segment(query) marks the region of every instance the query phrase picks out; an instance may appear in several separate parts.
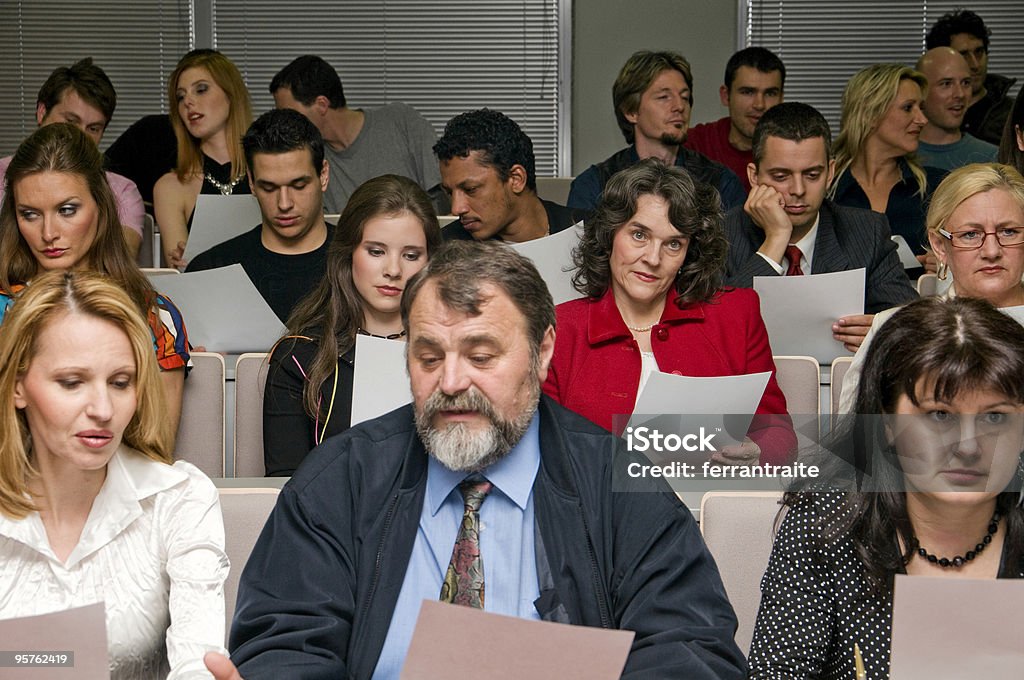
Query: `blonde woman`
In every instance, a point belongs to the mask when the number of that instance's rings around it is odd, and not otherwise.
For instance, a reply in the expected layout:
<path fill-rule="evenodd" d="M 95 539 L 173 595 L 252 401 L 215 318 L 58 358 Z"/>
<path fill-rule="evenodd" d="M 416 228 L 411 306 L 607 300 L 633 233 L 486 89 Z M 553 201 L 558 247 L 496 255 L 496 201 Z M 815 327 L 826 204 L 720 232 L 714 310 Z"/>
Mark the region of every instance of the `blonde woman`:
<path fill-rule="evenodd" d="M 119 680 L 207 677 L 202 658 L 207 651 L 221 651 L 224 637 L 224 583 L 228 570 L 218 493 L 209 479 L 188 462 L 172 463 L 169 430 L 149 328 L 133 300 L 116 283 L 96 271 L 55 271 L 35 277 L 0 327 L 0 618 L 32 616 L 98 602 L 105 604 L 111 678 Z"/>
<path fill-rule="evenodd" d="M 943 297 L 968 297 L 984 299 L 1000 309 L 1024 304 L 1024 177 L 1011 166 L 989 163 L 969 165 L 951 172 L 936 190 L 931 199 L 926 222 L 929 241 L 936 258 L 939 279 L 953 278 L 953 282 Z M 843 381 L 840 411 L 846 413 L 853 408 L 863 364 L 869 347 L 877 331 L 895 313 L 893 309 L 877 314 Z"/>
<path fill-rule="evenodd" d="M 926 263 L 924 221 L 927 199 L 943 177 L 943 170 L 921 166 L 915 157 L 921 131 L 927 121 L 921 108 L 927 91 L 927 80 L 923 74 L 901 64 L 877 64 L 862 69 L 849 80 L 842 97 L 841 130 L 834 143 L 836 169 L 829 195 L 837 204 L 874 210 L 887 216 L 892 234 L 902 237 L 928 271 L 935 271 L 934 259 Z"/>
<path fill-rule="evenodd" d="M 168 80 L 168 99 L 171 121 L 177 140 L 177 163 L 175 169 L 162 177 L 154 187 L 154 213 L 160 229 L 163 255 L 168 266 L 183 268 L 186 264 L 183 255 L 197 198 L 200 193 L 229 195 L 251 193 L 246 177 L 244 156 L 241 139 L 253 119 L 249 95 L 238 69 L 226 56 L 214 50 L 202 49 L 190 52 L 181 59 Z"/>

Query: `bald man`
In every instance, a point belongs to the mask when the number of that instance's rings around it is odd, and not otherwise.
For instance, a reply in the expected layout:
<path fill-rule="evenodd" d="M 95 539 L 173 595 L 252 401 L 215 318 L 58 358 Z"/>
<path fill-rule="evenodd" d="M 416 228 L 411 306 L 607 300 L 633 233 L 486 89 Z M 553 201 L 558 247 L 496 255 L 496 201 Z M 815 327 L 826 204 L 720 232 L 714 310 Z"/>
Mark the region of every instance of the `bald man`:
<path fill-rule="evenodd" d="M 918 155 L 924 165 L 950 170 L 975 162 L 992 162 L 996 160 L 997 147 L 961 131 L 961 126 L 971 100 L 971 73 L 967 62 L 962 55 L 950 47 L 937 47 L 927 51 L 918 60 L 916 68 L 926 76 L 929 85 L 923 109 L 928 122 L 920 133 Z"/>

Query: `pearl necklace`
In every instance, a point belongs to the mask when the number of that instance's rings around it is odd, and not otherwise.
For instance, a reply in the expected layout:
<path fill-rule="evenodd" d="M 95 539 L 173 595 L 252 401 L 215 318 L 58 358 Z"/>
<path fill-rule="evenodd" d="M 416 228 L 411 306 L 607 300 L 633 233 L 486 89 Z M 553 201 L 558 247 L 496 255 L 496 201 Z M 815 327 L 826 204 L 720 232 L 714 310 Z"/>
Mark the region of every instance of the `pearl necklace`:
<path fill-rule="evenodd" d="M 206 173 L 204 176 L 207 181 L 217 188 L 221 195 L 227 196 L 232 194 L 234 188 L 247 176 L 243 173 L 228 183 L 222 183 L 215 178 L 210 173 Z"/>
<path fill-rule="evenodd" d="M 648 325 L 643 327 L 635 327 L 627 325 L 627 328 L 632 331 L 639 333 L 649 332 L 657 322 Z"/>

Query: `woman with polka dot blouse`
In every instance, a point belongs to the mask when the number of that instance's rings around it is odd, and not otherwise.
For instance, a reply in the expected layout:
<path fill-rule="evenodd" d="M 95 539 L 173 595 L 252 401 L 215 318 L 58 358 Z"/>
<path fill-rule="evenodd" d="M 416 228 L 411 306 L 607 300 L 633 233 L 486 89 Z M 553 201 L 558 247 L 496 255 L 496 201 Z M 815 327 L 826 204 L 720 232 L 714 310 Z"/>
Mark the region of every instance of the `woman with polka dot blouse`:
<path fill-rule="evenodd" d="M 752 678 L 814 678 L 851 680 L 856 677 L 854 647 L 858 645 L 869 679 L 889 677 L 893 582 L 895 573 L 952 578 L 1024 578 L 1024 511 L 1019 504 L 1024 444 L 1024 327 L 981 300 L 928 298 L 911 304 L 897 312 L 881 329 L 866 358 L 856 404 L 859 417 L 841 426 L 831 448 L 830 461 L 820 461 L 835 473 L 829 491 L 804 489 L 786 494 L 787 513 L 781 523 L 762 586 L 762 596 L 749 659 Z"/>

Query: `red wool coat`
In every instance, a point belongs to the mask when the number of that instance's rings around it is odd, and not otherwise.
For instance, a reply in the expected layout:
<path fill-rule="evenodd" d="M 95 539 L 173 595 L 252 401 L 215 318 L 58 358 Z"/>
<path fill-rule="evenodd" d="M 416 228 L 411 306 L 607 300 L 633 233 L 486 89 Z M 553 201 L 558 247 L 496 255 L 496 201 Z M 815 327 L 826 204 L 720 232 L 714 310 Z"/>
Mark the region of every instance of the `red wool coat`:
<path fill-rule="evenodd" d="M 757 409 L 756 414 L 781 414 L 780 418 L 766 418 L 752 427 L 748 435 L 761 447 L 761 463 L 781 464 L 793 460 L 796 448 L 796 439 L 783 395 L 776 380 L 774 364 L 767 334 L 759 309 L 759 298 L 753 290 L 727 288 L 708 303 L 699 303 L 680 309 L 673 302 L 674 290 L 667 295 L 661 318 L 651 331 L 652 348 L 660 371 L 695 377 L 738 375 L 769 371 L 773 372 Z M 630 414 L 634 409 L 641 372 L 641 351 L 622 319 L 610 289 L 599 299 L 581 298 L 558 305 L 555 348 L 544 391 L 558 402 L 607 429 L 612 429 L 612 414 Z"/>

